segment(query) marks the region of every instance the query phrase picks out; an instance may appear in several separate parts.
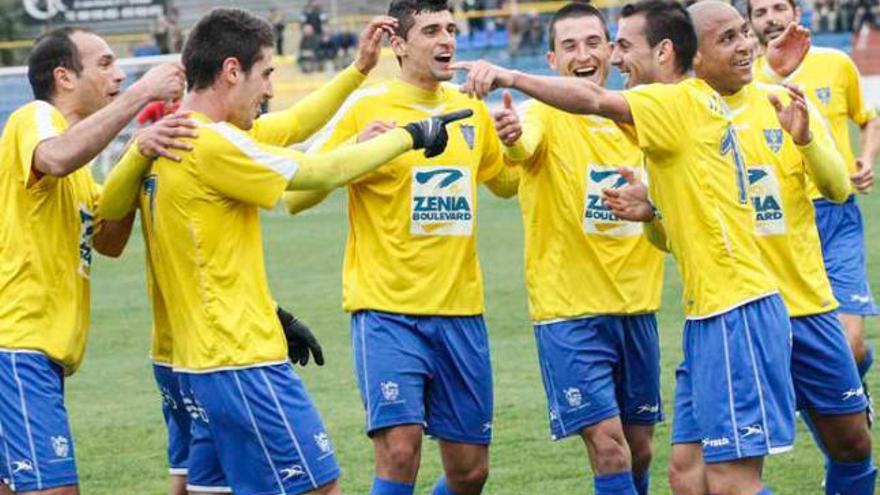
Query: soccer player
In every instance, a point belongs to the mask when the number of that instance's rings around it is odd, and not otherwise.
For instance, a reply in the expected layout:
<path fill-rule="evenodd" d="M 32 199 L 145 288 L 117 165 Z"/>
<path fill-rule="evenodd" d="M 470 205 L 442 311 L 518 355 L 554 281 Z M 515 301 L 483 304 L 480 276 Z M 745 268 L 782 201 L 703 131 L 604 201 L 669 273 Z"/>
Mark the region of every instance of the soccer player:
<path fill-rule="evenodd" d="M 146 209 L 142 220 L 148 223 L 150 255 L 155 281 L 165 301 L 172 335 L 172 365 L 180 373 L 181 389 L 190 393 L 194 428 L 190 462 L 197 465 L 198 450 L 216 455 L 230 489 L 235 493 L 339 493 L 338 470 L 331 442 L 316 410 L 288 359 L 281 328 L 265 277 L 258 208 L 273 206 L 286 188 L 335 188 L 410 149 L 424 149 L 428 156 L 442 152 L 448 139 L 444 125 L 467 114 L 444 115 L 409 124 L 364 143 L 323 155 L 307 155 L 281 147 L 296 134 L 290 125 L 274 125 L 270 116 L 255 120 L 262 102 L 272 97 L 272 28 L 267 22 L 239 9 L 216 9 L 201 19 L 188 38 L 183 54 L 189 91 L 180 108 L 199 123 L 197 138 L 182 138 L 193 150 L 180 153 L 180 163 L 163 156 L 154 162 L 147 176 L 143 161 L 126 162 L 115 186 L 136 192 L 119 196 L 132 198 L 145 180 Z"/>
<path fill-rule="evenodd" d="M 17 493 L 48 493 L 59 495 L 79 493 L 74 451 L 63 396 L 63 380 L 77 370 L 83 358 L 89 315 L 89 276 L 93 249 L 108 256 L 119 256 L 131 230 L 131 217 L 115 223 L 96 216 L 100 190 L 86 166 L 149 101 L 178 97 L 183 91 L 183 72 L 178 63 L 155 67 L 123 93 L 119 87 L 125 76 L 105 40 L 85 29 L 65 28 L 48 32 L 36 41 L 28 62 L 28 78 L 36 100 L 12 113 L 0 139 L 0 192 L 4 205 L 4 216 L 0 228 L 0 372 L 0 448 L 6 461 L 0 470 L 0 477 L 8 480 Z"/>
<path fill-rule="evenodd" d="M 795 103 L 784 110 L 779 99 L 785 88 L 752 82 L 751 72 L 746 70 L 754 55 L 754 39 L 750 36 L 748 23 L 732 7 L 710 3 L 701 3 L 691 8 L 697 29 L 712 29 L 732 35 L 733 41 L 701 35 L 699 53 L 695 66 L 696 74 L 722 90 L 734 118 L 749 178 L 751 199 L 755 208 L 758 242 L 762 254 L 778 283 L 791 317 L 792 331 L 792 372 L 798 409 L 809 419 L 818 440 L 829 458 L 825 489 L 827 494 L 858 495 L 873 493 L 876 470 L 871 461 L 871 439 L 864 413 L 866 402 L 855 363 L 849 352 L 845 333 L 836 315 L 836 303 L 824 269 L 812 203 L 806 185 L 809 180 L 828 201 L 843 203 L 851 192 L 847 168 L 826 129 L 824 118 L 799 89 L 789 88 L 787 96 Z M 677 427 L 673 435 L 674 446 L 671 467 L 672 487 L 676 494 L 706 493 L 699 433 L 692 424 Z M 612 197 L 628 192 L 609 190 L 607 194 Z M 607 203 L 616 209 L 616 199 Z M 645 199 L 643 209 L 650 209 Z"/>
<path fill-rule="evenodd" d="M 766 56 L 758 58 L 754 68 L 756 79 L 767 82 L 783 82 L 801 86 L 810 102 L 818 108 L 827 120 L 833 138 L 848 166 L 855 192 L 867 193 L 872 189 L 874 181 L 873 165 L 880 150 L 880 117 L 864 100 L 858 70 L 850 57 L 839 50 L 809 46 L 803 57 L 783 59 L 788 64 L 769 64 Z M 816 221 L 822 242 L 824 262 L 835 296 L 840 305 L 838 314 L 847 333 L 851 348 L 863 380 L 873 361 L 873 350 L 865 341 L 865 317 L 880 314 L 868 283 L 863 222 L 854 194 L 842 204 L 827 201 L 813 184 L 808 182 L 810 194 L 815 203 Z M 765 52 L 769 43 L 784 33 L 787 26 L 798 23 L 802 12 L 793 0 L 749 0 L 747 4 L 749 19 Z M 851 145 L 849 127 L 850 120 L 860 127 L 860 154 L 856 158 Z M 783 73 L 775 73 L 774 66 Z"/>
<path fill-rule="evenodd" d="M 525 232 L 526 273 L 530 304 L 554 440 L 578 434 L 586 445 L 597 487 L 612 485 L 624 477 L 627 484 L 634 483 L 639 495 L 647 495 L 654 425 L 663 419 L 660 385 L 659 337 L 655 313 L 659 308 L 662 288 L 664 255 L 647 240 L 642 223 L 618 220 L 601 202 L 602 189 L 626 184 L 617 169 L 623 167 L 643 173 L 640 150 L 609 119 L 572 115 L 537 101 L 528 101 L 522 121 L 510 106 L 494 115 L 506 158 L 522 167 L 519 194 Z M 602 13 L 589 4 L 571 3 L 556 12 L 549 22 L 550 43 L 547 61 L 560 75 L 580 77 L 604 85 L 612 51 Z"/>
<path fill-rule="evenodd" d="M 691 425 L 699 436 L 710 493 L 725 495 L 770 494 L 760 479 L 764 456 L 791 448 L 794 438 L 794 393 L 789 366 L 778 366 L 791 360 L 790 323 L 774 277 L 765 266 L 755 238 L 755 214 L 749 200 L 747 174 L 733 118 L 718 93 L 726 88 L 710 86 L 711 81 L 691 78 L 676 84 L 645 84 L 617 94 L 590 81 L 573 78 L 540 77 L 504 69 L 484 62 L 459 64 L 470 72 L 462 90 L 481 97 L 496 87 L 514 87 L 558 108 L 578 113 L 602 115 L 618 122 L 635 140 L 644 153 L 650 180 L 650 192 L 657 210 L 639 218 L 662 223 L 670 249 L 678 261 L 683 280 L 686 323 L 683 338 L 684 360 L 677 371 L 676 413 L 673 430 Z M 632 18 L 643 27 L 652 58 L 675 55 L 682 63 L 682 73 L 690 68 L 698 42 L 689 14 L 677 3 L 649 0 L 624 7 L 622 22 Z M 734 41 L 735 36 L 715 24 L 701 30 L 702 38 Z"/>
<path fill-rule="evenodd" d="M 505 168 L 490 111 L 482 102 L 469 99 L 445 82 L 452 78 L 451 63 L 455 54 L 456 24 L 446 0 L 392 0 L 388 14 L 399 21 L 391 44 L 400 66 L 398 79 L 357 91 L 314 146 L 326 150 L 359 138 L 358 133 L 367 128 L 362 140 L 389 123 L 372 124 L 376 119 L 405 121 L 452 110 L 468 109 L 475 115 L 451 128 L 448 151 L 430 160 L 412 152 L 389 161 L 375 173 L 366 175 L 348 186 L 350 226 L 343 271 L 343 308 L 352 313 L 351 332 L 357 379 L 366 414 L 366 428 L 375 450 L 375 474 L 371 495 L 412 494 L 419 467 L 424 432 L 438 440 L 444 472 L 432 490 L 435 495 L 471 495 L 480 493 L 487 478 L 493 414 L 492 378 L 487 333 L 482 314 L 484 310 L 482 281 L 476 249 L 477 186 L 484 182 L 496 195 L 513 196 L 518 180 L 518 170 Z M 327 189 L 316 193 L 291 193 L 285 200 L 292 214 L 318 202 L 331 191 Z"/>
<path fill-rule="evenodd" d="M 174 302 L 165 300 L 156 282 L 150 253 L 155 243 L 151 221 L 142 221 L 142 229 L 147 248 L 147 279 L 153 314 L 153 323 L 151 355 L 156 381 L 163 398 L 163 412 L 168 434 L 168 456 L 173 494 L 184 495 L 188 489 L 201 492 L 221 493 L 229 490 L 215 454 L 196 447 L 198 456 L 191 463 L 189 452 L 192 441 L 190 416 L 192 400 L 187 390 L 181 390 L 178 374 L 172 370 L 173 333 L 166 307 Z M 371 21 L 361 34 L 357 60 L 328 83 L 285 111 L 262 116 L 259 121 L 262 132 L 285 134 L 282 145 L 287 146 L 304 140 L 317 131 L 329 120 L 351 92 L 362 83 L 378 62 L 384 33 L 393 28 L 395 20 L 385 17 L 378 17 Z M 186 127 L 195 126 L 183 113 L 161 119 L 159 123 L 139 131 L 136 144 L 108 178 L 100 211 L 102 218 L 123 218 L 137 206 L 143 217 L 149 210 L 150 189 L 156 186 L 153 181 L 133 182 L 134 187 L 126 187 L 124 182 L 131 167 L 143 169 L 149 166 L 149 162 L 160 156 L 179 161 L 172 148 L 189 149 L 189 145 L 176 139 L 185 136 L 196 137 L 197 133 Z M 278 313 L 288 340 L 288 355 L 294 363 L 307 364 L 310 350 L 319 364 L 323 364 L 320 347 L 308 328 L 280 307 Z"/>

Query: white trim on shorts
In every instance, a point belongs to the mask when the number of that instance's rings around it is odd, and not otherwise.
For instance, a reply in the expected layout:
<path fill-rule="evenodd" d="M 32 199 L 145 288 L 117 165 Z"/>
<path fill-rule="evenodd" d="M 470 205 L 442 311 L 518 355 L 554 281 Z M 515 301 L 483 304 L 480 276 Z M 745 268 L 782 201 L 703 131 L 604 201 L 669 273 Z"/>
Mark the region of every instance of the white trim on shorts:
<path fill-rule="evenodd" d="M 283 484 L 283 483 L 278 474 L 278 471 L 269 453 L 265 443 L 256 423 L 256 421 L 250 406 L 244 393 L 244 391 L 237 373 L 231 374 L 234 378 L 242 400 L 253 428 L 265 457 L 279 487 L 282 495 L 287 494 Z"/>
<path fill-rule="evenodd" d="M 589 313 L 568 317 L 563 317 L 545 320 L 532 320 L 532 326 L 543 326 L 566 322 L 578 321 L 583 320 L 601 317 L 630 317 L 648 315 L 654 315 L 660 310 L 656 309 L 654 310 L 648 310 L 630 313 Z"/>
<path fill-rule="evenodd" d="M 216 493 L 232 493 L 232 489 L 228 486 L 220 487 L 216 487 L 196 485 L 187 484 L 186 487 L 187 491 L 193 492 Z"/>
<path fill-rule="evenodd" d="M 773 455 L 785 453 L 793 450 L 794 446 L 793 444 L 788 444 L 783 446 L 773 447 L 770 448 L 768 454 Z"/>
<path fill-rule="evenodd" d="M 319 487 L 313 475 L 307 459 L 302 450 L 299 442 L 291 427 L 278 398 L 264 370 L 258 370 L 265 383 L 278 413 L 293 443 L 312 485 L 315 489 Z M 290 370 L 292 372 L 292 364 Z"/>
<path fill-rule="evenodd" d="M 230 366 L 206 369 L 193 370 L 191 369 L 177 367 L 173 367 L 173 371 L 178 373 L 197 374 L 204 374 L 228 371 L 238 371 L 286 364 L 290 362 L 288 359 L 278 361 L 266 362 L 253 364 L 236 366 Z"/>
<path fill-rule="evenodd" d="M 732 380 L 732 373 L 730 364 L 729 347 L 727 336 L 725 320 L 721 319 L 721 328 L 723 339 L 723 344 L 725 367 L 727 381 L 729 413 L 733 428 L 733 435 L 737 458 L 742 458 L 742 453 L 739 436 L 739 430 L 736 418 L 734 394 Z"/>
<path fill-rule="evenodd" d="M 364 389 L 364 397 L 366 408 L 366 415 L 367 431 L 371 431 L 372 427 L 370 403 L 370 385 L 368 377 L 368 372 L 366 346 L 364 322 L 366 315 L 365 313 L 361 313 L 359 318 L 360 322 L 361 347 Z"/>
<path fill-rule="evenodd" d="M 740 312 L 744 322 L 749 352 L 751 359 L 756 388 L 758 395 L 766 445 L 769 453 L 771 448 L 769 424 L 767 420 L 767 417 L 763 394 L 751 336 L 751 329 L 744 310 L 740 308 Z"/>
<path fill-rule="evenodd" d="M 188 469 L 186 468 L 169 468 L 169 475 L 176 476 L 187 476 L 188 474 Z"/>
<path fill-rule="evenodd" d="M 731 306 L 708 315 L 696 316 L 686 316 L 685 321 L 697 321 L 704 320 L 716 317 L 732 311 L 743 306 L 762 299 L 768 297 L 779 294 L 778 289 L 770 292 L 757 296 L 738 302 Z"/>

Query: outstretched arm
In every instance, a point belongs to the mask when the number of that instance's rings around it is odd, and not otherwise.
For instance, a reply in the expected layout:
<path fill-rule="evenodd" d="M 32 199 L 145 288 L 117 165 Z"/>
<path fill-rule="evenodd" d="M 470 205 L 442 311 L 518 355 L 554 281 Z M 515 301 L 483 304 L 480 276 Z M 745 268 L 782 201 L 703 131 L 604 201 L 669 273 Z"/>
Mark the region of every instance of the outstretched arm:
<path fill-rule="evenodd" d="M 503 68 L 484 61 L 460 62 L 451 65 L 453 69 L 467 71 L 467 78 L 460 91 L 474 97 L 483 98 L 493 90 L 499 88 L 514 88 L 549 105 L 571 113 L 600 115 L 624 124 L 633 124 L 633 118 L 626 100 L 619 94 L 592 82 L 570 77 L 538 76 Z"/>

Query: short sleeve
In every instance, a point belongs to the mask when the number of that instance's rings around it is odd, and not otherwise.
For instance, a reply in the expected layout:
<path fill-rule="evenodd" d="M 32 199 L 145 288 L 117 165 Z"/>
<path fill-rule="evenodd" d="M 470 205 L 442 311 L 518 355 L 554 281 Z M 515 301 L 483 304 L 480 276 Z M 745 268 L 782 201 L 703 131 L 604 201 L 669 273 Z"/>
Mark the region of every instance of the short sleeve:
<path fill-rule="evenodd" d="M 48 103 L 41 101 L 37 101 L 19 111 L 22 112 L 9 124 L 14 126 L 13 132 L 15 132 L 18 158 L 21 176 L 26 187 L 29 183 L 35 150 L 41 142 L 61 135 L 66 127 L 65 119 L 57 109 Z"/>
<path fill-rule="evenodd" d="M 621 93 L 628 105 L 634 121 L 634 135 L 637 144 L 641 149 L 656 152 L 676 152 L 682 144 L 687 142 L 686 138 L 688 130 L 686 111 L 689 106 L 689 99 L 685 89 L 679 85 L 667 84 L 648 84 Z"/>
<path fill-rule="evenodd" d="M 852 60 L 847 57 L 841 76 L 845 78 L 846 90 L 847 112 L 850 119 L 860 126 L 864 126 L 870 121 L 877 117 L 877 110 L 867 106 L 864 97 L 861 85 L 861 78 L 857 68 Z"/>
<path fill-rule="evenodd" d="M 267 208 L 273 207 L 280 199 L 287 186 L 299 167 L 299 153 L 289 149 L 258 143 L 241 130 L 225 123 L 215 123 L 203 127 L 196 159 L 198 172 L 203 181 L 222 195 L 245 203 Z"/>

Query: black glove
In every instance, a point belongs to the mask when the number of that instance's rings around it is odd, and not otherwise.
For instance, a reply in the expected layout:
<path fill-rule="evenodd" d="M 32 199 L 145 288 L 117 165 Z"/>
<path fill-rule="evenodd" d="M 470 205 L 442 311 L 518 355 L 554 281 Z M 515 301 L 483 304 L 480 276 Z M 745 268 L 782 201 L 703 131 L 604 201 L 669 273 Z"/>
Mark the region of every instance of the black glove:
<path fill-rule="evenodd" d="M 279 306 L 276 311 L 284 332 L 288 347 L 288 355 L 291 361 L 295 364 L 298 362 L 301 366 L 307 365 L 309 358 L 309 351 L 314 356 L 314 360 L 317 365 L 323 366 L 324 362 L 323 354 L 321 346 L 309 328 L 302 322 Z"/>
<path fill-rule="evenodd" d="M 473 115 L 473 111 L 468 109 L 458 111 L 436 116 L 419 121 L 409 123 L 403 127 L 412 136 L 413 142 L 413 149 L 425 149 L 424 155 L 429 158 L 439 155 L 445 150 L 448 139 L 446 125 L 455 121 L 467 118 Z"/>

